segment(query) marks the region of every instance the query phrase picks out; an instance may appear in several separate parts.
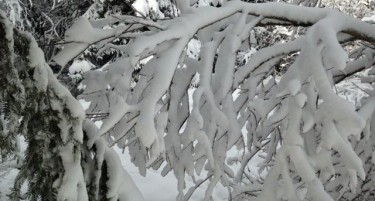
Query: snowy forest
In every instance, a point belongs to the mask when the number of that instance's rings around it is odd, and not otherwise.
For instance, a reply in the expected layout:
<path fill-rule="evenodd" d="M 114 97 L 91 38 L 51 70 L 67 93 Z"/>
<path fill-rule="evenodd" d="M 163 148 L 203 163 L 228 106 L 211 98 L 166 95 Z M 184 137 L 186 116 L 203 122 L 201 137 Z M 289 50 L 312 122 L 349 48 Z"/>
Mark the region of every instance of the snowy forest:
<path fill-rule="evenodd" d="M 0 0 L 0 201 L 225 201 L 342 201 L 375 200 L 375 0 Z"/>

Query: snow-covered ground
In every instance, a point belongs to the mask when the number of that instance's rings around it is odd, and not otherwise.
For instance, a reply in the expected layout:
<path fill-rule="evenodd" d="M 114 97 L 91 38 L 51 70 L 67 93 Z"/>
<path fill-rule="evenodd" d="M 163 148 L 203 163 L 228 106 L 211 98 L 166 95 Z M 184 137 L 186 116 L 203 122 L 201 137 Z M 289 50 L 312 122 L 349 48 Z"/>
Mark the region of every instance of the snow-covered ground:
<path fill-rule="evenodd" d="M 127 170 L 142 193 L 146 201 L 175 201 L 178 193 L 177 188 L 177 180 L 172 172 L 164 177 L 162 177 L 160 171 L 157 171 L 150 169 L 147 172 L 146 177 L 141 176 L 139 173 L 138 168 L 131 163 L 129 154 L 126 153 L 122 154 L 122 150 L 115 148 L 116 152 L 120 155 L 121 160 L 124 167 Z M 221 185 L 218 185 L 214 191 L 213 196 L 214 200 L 227 200 L 227 189 Z M 200 186 L 192 196 L 190 200 L 193 201 L 200 201 L 204 196 L 205 190 L 208 185 L 208 181 Z M 185 189 L 188 190 L 193 184 L 193 183 L 190 177 L 186 177 L 186 182 L 188 187 Z"/>

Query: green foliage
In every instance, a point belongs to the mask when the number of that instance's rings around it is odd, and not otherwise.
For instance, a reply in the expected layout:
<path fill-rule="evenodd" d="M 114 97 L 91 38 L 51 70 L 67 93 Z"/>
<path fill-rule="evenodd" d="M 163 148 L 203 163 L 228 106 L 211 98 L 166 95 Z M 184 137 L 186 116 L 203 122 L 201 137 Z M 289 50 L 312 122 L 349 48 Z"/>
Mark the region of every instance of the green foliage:
<path fill-rule="evenodd" d="M 0 66 L 0 88 L 2 89 L 0 92 L 0 102 L 3 106 L 6 105 L 6 108 L 3 108 L 3 114 L 1 114 L 4 118 L 1 123 L 2 125 L 0 131 L 0 153 L 2 158 L 6 158 L 14 151 L 15 143 L 15 137 L 17 129 L 18 121 L 20 117 L 19 114 L 20 110 L 24 107 L 24 89 L 22 85 L 16 69 L 13 63 L 14 59 L 14 55 L 12 54 L 13 48 L 13 40 L 10 36 L 12 31 L 10 23 L 1 15 L 3 13 L 0 12 L 0 59 L 1 57 Z M 7 127 L 4 129 L 3 127 Z"/>

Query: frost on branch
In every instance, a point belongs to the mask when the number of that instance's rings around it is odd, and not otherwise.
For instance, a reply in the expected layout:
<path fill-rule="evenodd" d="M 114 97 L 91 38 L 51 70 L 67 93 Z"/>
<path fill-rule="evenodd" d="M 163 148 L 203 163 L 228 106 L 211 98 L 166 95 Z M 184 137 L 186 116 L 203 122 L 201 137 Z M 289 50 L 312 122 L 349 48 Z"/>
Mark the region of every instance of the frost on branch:
<path fill-rule="evenodd" d="M 252 4 L 239 1 L 229 1 L 217 8 L 208 6 L 195 8 L 185 4 L 180 5 L 180 16 L 170 20 L 161 20 L 156 22 L 119 15 L 114 18 L 98 19 L 81 19 L 68 31 L 67 42 L 73 42 L 56 56 L 55 60 L 63 65 L 77 55 L 68 47 L 81 51 L 91 45 L 97 45 L 101 50 L 112 49 L 119 52 L 119 57 L 99 70 L 86 72 L 83 79 L 86 87 L 81 97 L 91 102 L 89 113 L 109 113 L 97 134 L 106 138 L 111 145 L 117 144 L 121 148 L 128 148 L 133 162 L 144 176 L 148 167 L 161 170 L 163 175 L 173 172 L 178 180 L 179 200 L 188 200 L 196 187 L 185 190 L 185 177 L 191 177 L 197 187 L 204 182 L 209 183 L 203 200 L 210 200 L 213 189 L 220 182 L 230 190 L 233 200 L 243 200 L 255 197 L 259 200 L 331 200 L 355 198 L 373 190 L 369 187 L 358 193 L 359 183 L 370 186 L 368 176 L 372 170 L 367 159 L 372 157 L 372 128 L 374 102 L 372 97 L 363 100 L 362 108 L 358 108 L 336 94 L 333 86 L 355 73 L 371 67 L 374 63 L 374 50 L 367 47 L 348 46 L 355 39 L 375 43 L 375 27 L 363 22 L 332 10 L 312 8 L 276 3 Z M 250 50 L 252 29 L 270 24 L 308 27 L 303 35 L 295 39 L 263 48 L 252 54 L 246 64 L 238 64 L 236 60 L 239 54 Z M 266 178 L 255 178 L 247 167 L 256 154 L 264 157 L 258 175 L 267 174 Z M 281 76 L 274 72 L 274 67 L 291 54 L 297 55 Z M 189 40 L 201 45 L 198 58 L 188 57 Z M 243 152 L 242 158 L 228 160 L 227 152 L 235 147 Z M 119 37 L 130 40 L 123 46 L 111 42 Z M 190 89 L 191 82 L 196 82 L 200 77 L 196 88 Z M 240 163 L 240 168 L 234 168 L 231 164 L 236 161 Z M 84 26 L 87 32 L 85 36 L 80 29 Z M 202 174 L 207 179 L 195 180 Z M 101 29 L 104 21 L 109 29 Z M 140 69 L 138 74 L 132 73 Z"/>

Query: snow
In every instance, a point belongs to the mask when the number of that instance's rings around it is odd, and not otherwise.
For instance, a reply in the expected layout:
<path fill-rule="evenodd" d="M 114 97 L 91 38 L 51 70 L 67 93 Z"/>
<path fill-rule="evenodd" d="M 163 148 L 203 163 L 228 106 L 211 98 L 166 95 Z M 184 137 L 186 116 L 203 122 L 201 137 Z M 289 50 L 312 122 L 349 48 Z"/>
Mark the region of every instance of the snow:
<path fill-rule="evenodd" d="M 144 177 L 140 175 L 139 170 L 131 161 L 128 150 L 127 148 L 124 153 L 120 148 L 114 147 L 116 154 L 120 157 L 122 165 L 128 172 L 138 188 L 141 192 L 146 200 L 164 201 L 171 200 L 175 200 L 178 194 L 177 187 L 178 182 L 176 178 L 173 174 L 167 174 L 165 177 L 161 176 L 161 170 L 148 170 L 146 176 Z M 219 184 L 213 190 L 213 194 L 212 196 L 214 200 L 224 200 L 228 199 L 227 188 Z M 189 200 L 194 201 L 200 201 L 205 195 L 206 190 L 208 186 L 208 181 L 197 188 L 194 192 Z M 185 177 L 186 185 L 185 191 L 194 186 L 193 181 L 191 177 Z M 256 161 L 260 161 L 259 159 L 255 159 L 249 166 L 251 170 L 255 172 L 259 168 Z M 238 156 L 242 153 L 236 149 L 231 149 L 227 154 L 230 156 Z M 195 174 L 195 180 L 204 179 L 207 173 L 208 172 L 204 170 L 199 176 Z M 88 103 L 82 101 L 82 102 L 86 108 Z M 96 122 L 96 124 L 100 124 L 101 120 Z M 100 125 L 96 125 L 99 129 Z M 165 189 L 169 189 L 166 193 Z M 205 134 L 201 134 L 202 136 Z M 239 168 L 238 163 L 237 166 Z"/>
<path fill-rule="evenodd" d="M 88 102 L 83 99 L 80 99 L 78 100 L 83 109 L 83 110 L 87 110 L 89 107 L 91 103 L 92 102 Z M 99 127 L 100 129 L 100 126 Z"/>
<path fill-rule="evenodd" d="M 28 57 L 29 61 L 29 66 L 34 69 L 34 72 L 33 77 L 37 82 L 36 81 L 36 86 L 38 90 L 44 92 L 47 90 L 48 80 L 48 73 L 46 68 L 50 68 L 46 65 L 43 51 L 38 47 L 38 45 L 31 35 L 28 37 L 31 39 Z"/>
<path fill-rule="evenodd" d="M 132 5 L 137 11 L 141 13 L 145 16 L 146 16 L 151 10 L 156 12 L 157 15 L 162 16 L 161 19 L 164 16 L 162 12 L 161 13 L 159 9 L 158 2 L 155 0 L 136 0 Z"/>
<path fill-rule="evenodd" d="M 76 79 L 81 79 L 82 77 L 82 73 L 86 72 L 90 70 L 95 66 L 89 62 L 85 60 L 75 60 L 69 68 L 69 74 L 71 78 Z"/>
<path fill-rule="evenodd" d="M 289 42 L 285 43 L 277 44 L 271 47 L 264 48 L 253 54 L 252 53 L 251 62 L 249 62 L 244 66 L 237 70 L 235 74 L 234 86 L 237 86 L 241 84 L 245 78 L 249 76 L 250 72 L 254 71 L 255 69 L 263 64 L 268 61 L 269 58 L 277 57 L 277 56 L 286 54 L 297 51 L 297 50 L 301 49 L 302 45 L 303 36 L 302 35 L 299 39 Z"/>
<path fill-rule="evenodd" d="M 357 76 L 355 76 L 347 81 L 341 82 L 337 85 L 336 86 L 336 91 L 339 96 L 348 101 L 356 105 L 356 104 L 360 104 L 360 100 L 368 96 L 368 94 L 363 90 L 369 90 L 373 88 L 370 84 L 362 83 L 361 80 L 360 75 Z"/>
<path fill-rule="evenodd" d="M 128 172 L 131 176 L 145 198 L 145 200 L 165 201 L 170 200 L 175 200 L 178 194 L 176 186 L 177 186 L 177 181 L 173 174 L 169 174 L 163 178 L 159 171 L 149 170 L 147 173 L 146 177 L 141 176 L 138 169 L 131 161 L 128 152 L 122 153 L 122 150 L 115 148 L 116 153 L 120 156 L 121 162 L 123 166 Z M 168 191 L 165 190 L 168 189 Z"/>
<path fill-rule="evenodd" d="M 169 201 L 176 200 L 178 193 L 176 186 L 177 186 L 177 179 L 173 174 L 169 174 L 163 177 L 160 171 L 148 170 L 145 177 L 141 176 L 137 167 L 130 161 L 130 157 L 127 151 L 123 154 L 121 149 L 115 148 L 116 153 L 120 156 L 121 162 L 123 166 L 128 172 L 143 195 L 146 201 L 150 200 L 155 201 Z M 225 200 L 228 198 L 227 189 L 221 185 L 218 185 L 213 192 L 213 200 Z M 201 201 L 204 196 L 207 186 L 207 182 L 205 182 L 195 191 L 189 201 Z M 194 184 L 190 177 L 186 178 L 187 185 L 186 190 L 193 186 Z M 202 176 L 195 179 L 201 178 L 204 179 L 204 173 Z"/>
<path fill-rule="evenodd" d="M 196 59 L 198 59 L 199 54 L 201 46 L 201 42 L 200 41 L 196 39 L 193 39 L 189 41 L 187 49 L 188 49 L 187 54 L 190 57 Z"/>
<path fill-rule="evenodd" d="M 375 15 L 371 15 L 373 16 L 367 17 L 362 18 L 362 21 L 369 22 L 367 23 L 375 24 Z"/>
<path fill-rule="evenodd" d="M 14 45 L 13 40 L 13 27 L 11 23 L 7 20 L 5 20 L 6 18 L 5 19 L 6 14 L 1 10 L 0 11 L 0 16 L 2 17 L 4 16 L 3 20 L 1 20 L 1 22 L 3 25 L 4 26 L 5 38 L 9 41 L 8 44 L 9 49 L 12 50 Z"/>
<path fill-rule="evenodd" d="M 122 97 L 118 95 L 113 92 L 109 92 L 108 96 L 110 101 L 108 102 L 111 106 L 109 112 L 109 117 L 104 120 L 103 124 L 100 129 L 98 135 L 103 135 L 117 123 L 121 120 L 124 115 L 128 112 L 130 108 L 128 104 L 126 103 Z"/>
<path fill-rule="evenodd" d="M 82 169 L 80 163 L 80 155 L 77 159 L 76 156 L 72 155 L 74 146 L 72 142 L 66 145 L 59 148 L 59 153 L 62 159 L 62 164 L 63 162 L 65 173 L 64 171 L 64 176 L 60 182 L 57 196 L 57 200 L 78 201 L 88 201 L 86 189 L 86 185 L 84 181 Z"/>
<path fill-rule="evenodd" d="M 126 31 L 130 31 L 133 25 L 120 25 L 114 28 L 110 29 L 104 29 L 94 28 L 90 23 L 88 19 L 84 17 L 79 17 L 76 21 L 65 33 L 65 37 L 64 42 L 66 43 L 61 51 L 56 55 L 53 58 L 54 61 L 61 66 L 65 66 L 68 62 L 78 56 L 86 49 L 92 44 L 102 42 L 103 44 L 98 44 L 98 47 L 102 47 L 105 43 L 107 43 L 109 39 L 113 39 L 118 36 L 122 34 Z M 137 28 L 135 26 L 132 28 Z"/>
<path fill-rule="evenodd" d="M 144 199 L 140 193 L 138 188 L 131 178 L 131 177 L 123 167 L 120 163 L 119 155 L 110 147 L 105 139 L 97 134 L 98 130 L 97 126 L 90 121 L 86 120 L 83 126 L 88 138 L 88 144 L 86 145 L 90 150 L 95 144 L 95 156 L 94 160 L 96 160 L 99 167 L 95 172 L 97 179 L 94 185 L 99 185 L 99 183 L 101 172 L 101 168 L 104 162 L 106 163 L 108 174 L 107 173 L 108 180 L 106 183 L 108 190 L 107 194 L 105 195 L 107 199 L 122 200 L 143 201 Z"/>
<path fill-rule="evenodd" d="M 58 147 L 58 153 L 61 157 L 64 168 L 64 172 L 61 174 L 61 178 L 56 179 L 53 185 L 57 190 L 57 200 L 78 201 L 83 201 L 88 200 L 85 181 L 84 180 L 82 168 L 80 162 L 81 155 L 74 150 L 77 148 L 73 141 L 80 143 L 83 142 L 82 122 L 85 116 L 84 111 L 77 100 L 73 98 L 68 89 L 61 85 L 45 61 L 43 52 L 39 48 L 34 38 L 29 34 L 25 35 L 30 42 L 29 57 L 29 65 L 34 71 L 33 77 L 35 80 L 35 85 L 38 92 L 46 92 L 47 87 L 49 91 L 48 95 L 51 108 L 56 111 L 57 115 L 60 120 L 57 125 L 60 130 L 60 137 L 64 144 Z"/>
<path fill-rule="evenodd" d="M 375 106 L 374 99 L 363 99 L 363 108 L 357 112 L 355 106 L 337 95 L 333 89 L 332 75 L 343 75 L 348 70 L 362 68 L 368 61 L 347 65 L 348 55 L 341 45 L 336 33 L 349 32 L 362 39 L 374 40 L 374 27 L 336 12 L 323 9 L 296 7 L 280 3 L 249 4 L 239 1 L 226 2 L 220 7 L 189 8 L 188 1 L 180 1 L 180 17 L 165 21 L 159 26 L 155 23 L 126 17 L 122 20 L 146 24 L 153 28 L 145 34 L 134 34 L 127 46 L 103 45 L 111 38 L 119 36 L 128 26 L 122 26 L 112 29 L 100 29 L 85 18 L 81 18 L 67 31 L 65 42 L 70 43 L 54 58 L 57 63 L 63 66 L 90 45 L 99 42 L 103 50 L 109 47 L 118 49 L 128 53 L 99 71 L 88 71 L 83 75 L 86 86 L 83 96 L 89 103 L 83 102 L 88 110 L 108 114 L 104 120 L 96 123 L 101 129 L 83 128 L 90 131 L 88 148 L 96 147 L 95 159 L 100 167 L 105 161 L 109 166 L 107 199 L 128 198 L 143 200 L 138 192 L 138 187 L 148 200 L 170 200 L 187 198 L 194 189 L 194 181 L 205 181 L 192 196 L 192 200 L 209 200 L 212 193 L 214 199 L 228 199 L 225 186 L 243 182 L 248 170 L 268 174 L 260 197 L 270 200 L 282 199 L 293 200 L 306 196 L 314 200 L 333 200 L 323 186 L 324 181 L 318 179 L 317 170 L 322 170 L 322 174 L 327 177 L 337 171 L 347 176 L 344 188 L 350 187 L 353 191 L 360 182 L 365 179 L 366 172 L 360 157 L 355 153 L 353 136 L 359 139 L 363 130 L 369 130 Z M 69 130 L 73 128 L 75 141 L 82 142 L 83 136 L 81 125 L 85 114 L 66 89 L 60 86 L 50 70 L 46 71 L 40 50 L 32 53 L 30 65 L 35 68 L 34 78 L 39 81 L 38 90 L 45 91 L 47 84 L 55 93 L 56 100 L 52 100 L 52 107 L 59 115 L 62 141 L 67 144 L 59 148 L 66 174 L 54 183 L 59 187 L 58 198 L 72 200 L 86 200 L 82 172 L 74 157 L 80 157 L 73 154 L 73 144 L 69 140 Z M 235 65 L 237 54 L 245 40 L 251 35 L 250 30 L 264 18 L 282 18 L 300 25 L 314 25 L 296 40 L 272 46 L 256 52 L 245 53 L 244 58 L 251 56 L 246 64 L 239 67 Z M 269 74 L 281 57 L 298 51 L 298 57 L 279 81 Z M 157 1 L 152 0 L 150 8 L 145 0 L 138 0 L 133 4 L 139 12 L 146 14 Z M 131 87 L 132 70 L 140 63 L 144 64 L 139 75 L 139 81 Z M 91 68 L 74 62 L 70 69 L 72 73 Z M 230 167 L 225 160 L 228 155 L 234 161 L 243 156 L 242 163 Z M 109 148 L 117 143 L 122 148 L 127 147 L 123 156 Z M 302 178 L 303 190 L 296 189 L 293 178 L 297 175 Z M 64 113 L 66 108 L 79 123 L 73 124 Z M 266 152 L 261 167 L 254 167 L 255 161 L 262 157 Z M 342 167 L 333 169 L 332 154 Z M 191 82 L 196 82 L 197 89 L 188 89 Z M 260 183 L 250 176 L 248 183 Z M 242 148 L 240 152 L 231 149 L 236 145 Z M 163 189 L 174 189 L 165 195 Z M 338 152 L 340 156 L 333 154 L 332 149 Z M 121 165 L 118 160 L 119 155 L 123 161 Z M 249 14 L 260 17 L 248 18 Z M 273 163 L 272 170 L 266 167 Z M 159 169 L 146 171 L 150 167 Z M 136 179 L 133 184 L 130 176 Z M 122 166 L 130 172 L 129 176 Z M 95 174 L 100 175 L 100 169 Z M 34 43 L 31 50 L 36 48 Z"/>
<path fill-rule="evenodd" d="M 108 185 L 110 189 L 107 194 L 107 198 L 115 199 L 116 201 L 118 197 L 120 200 L 143 201 L 144 199 L 139 192 L 139 188 L 136 186 L 128 172 L 123 169 L 120 163 L 119 157 L 113 150 L 111 154 L 105 153 L 105 157 L 108 165 L 109 178 L 113 178 L 108 181 L 107 184 Z M 113 164 L 116 163 L 116 165 Z"/>

